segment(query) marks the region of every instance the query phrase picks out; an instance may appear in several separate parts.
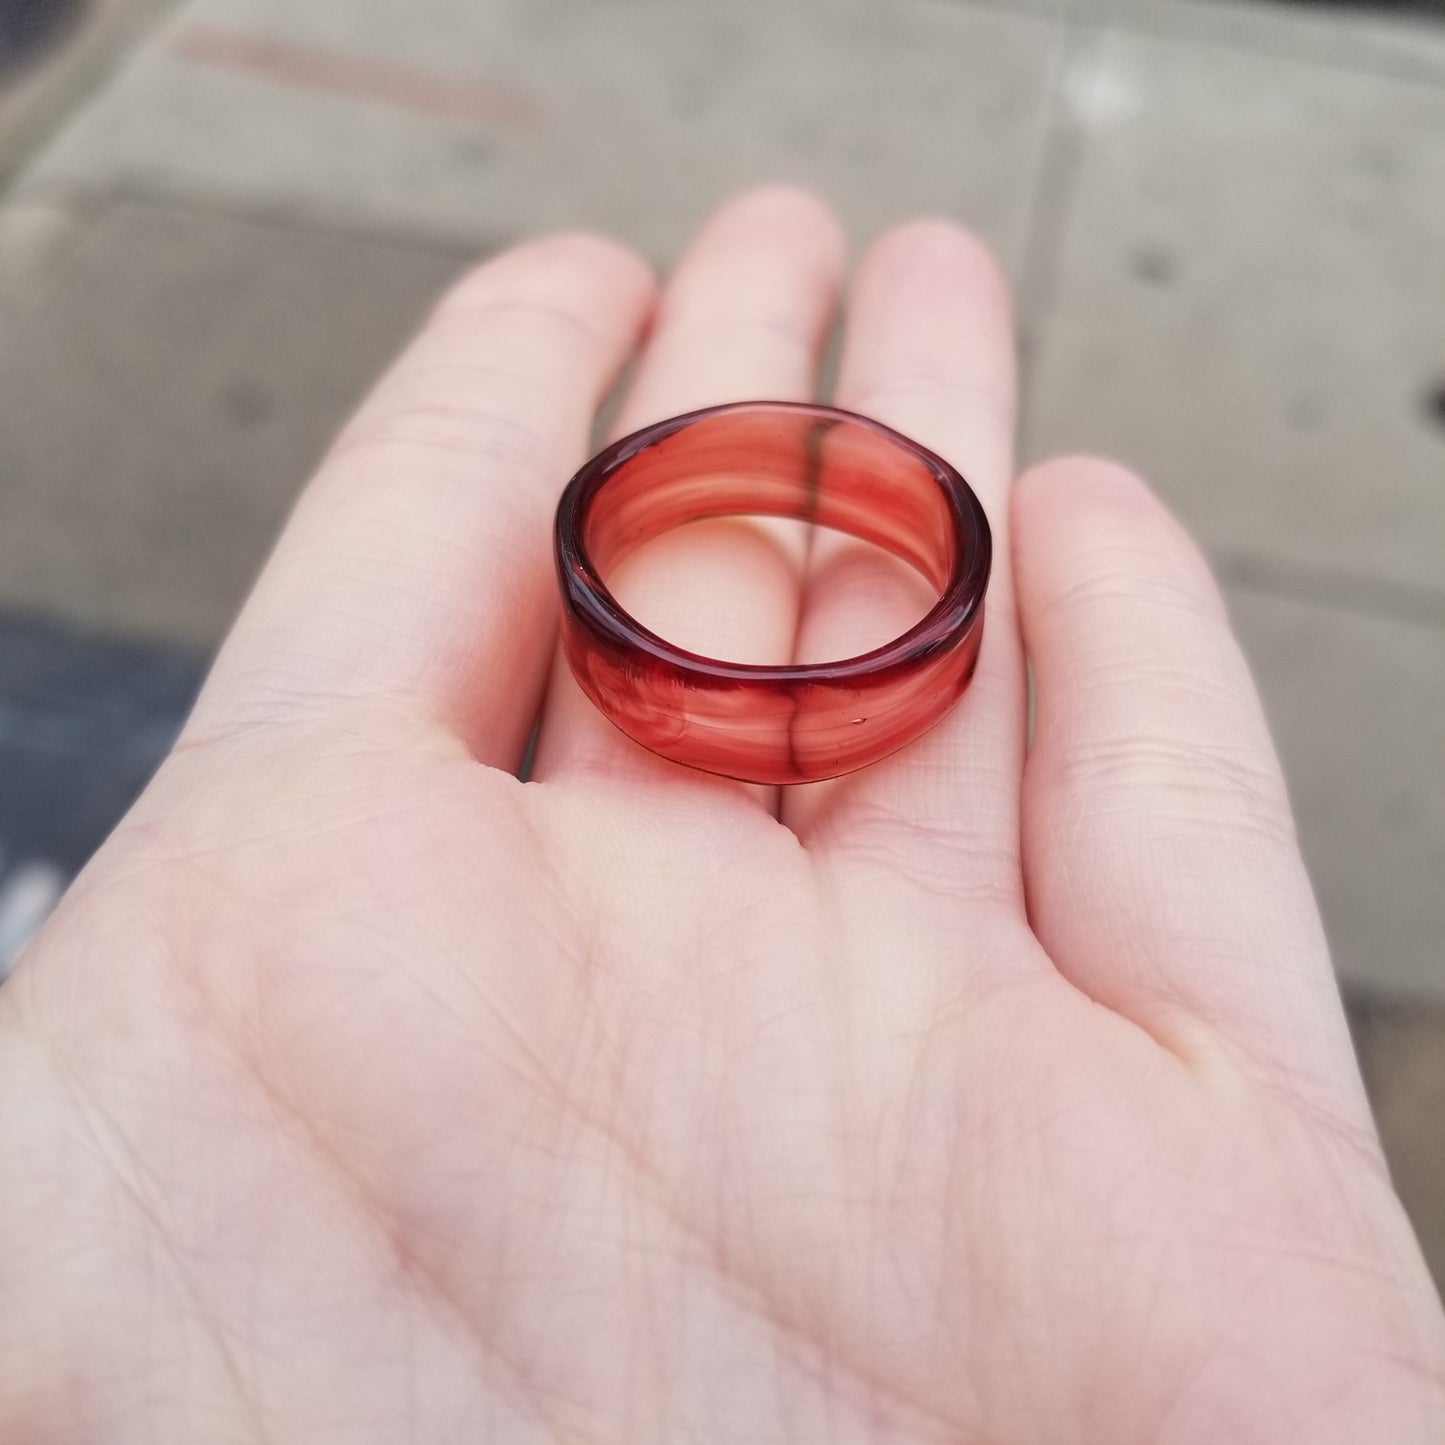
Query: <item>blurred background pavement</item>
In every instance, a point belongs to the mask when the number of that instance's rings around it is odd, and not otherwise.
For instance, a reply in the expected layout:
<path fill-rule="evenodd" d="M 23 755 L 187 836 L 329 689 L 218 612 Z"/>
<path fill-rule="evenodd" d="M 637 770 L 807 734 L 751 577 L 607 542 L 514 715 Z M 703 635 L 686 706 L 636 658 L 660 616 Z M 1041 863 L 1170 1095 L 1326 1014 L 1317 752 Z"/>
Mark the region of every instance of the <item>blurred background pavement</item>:
<path fill-rule="evenodd" d="M 1026 382 L 1024 454 L 1101 449 L 1142 469 L 1203 541 L 1219 569 L 1279 739 L 1369 1082 L 1399 1182 L 1438 1274 L 1445 1275 L 1445 662 L 1445 8 L 1226 0 L 730 0 L 89 0 L 11 0 L 0 48 L 0 968 L 123 808 L 161 751 L 296 492 L 334 428 L 448 280 L 478 255 L 542 228 L 582 225 L 616 231 L 665 263 L 708 209 L 732 188 L 772 177 L 814 185 L 834 202 L 861 242 L 921 210 L 959 216 L 992 240 L 1019 285 Z"/>

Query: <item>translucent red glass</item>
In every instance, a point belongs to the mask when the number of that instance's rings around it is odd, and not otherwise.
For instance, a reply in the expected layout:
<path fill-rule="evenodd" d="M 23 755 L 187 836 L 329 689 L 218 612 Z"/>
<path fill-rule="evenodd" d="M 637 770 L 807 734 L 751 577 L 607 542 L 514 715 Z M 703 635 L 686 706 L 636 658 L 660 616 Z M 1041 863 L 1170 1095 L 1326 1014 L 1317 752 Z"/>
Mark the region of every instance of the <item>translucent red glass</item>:
<path fill-rule="evenodd" d="M 957 702 L 973 673 L 982 634 L 984 597 L 991 564 L 991 535 L 984 511 L 960 474 L 939 457 L 877 421 L 811 403 L 748 402 L 693 412 L 648 427 L 604 449 L 571 480 L 558 506 L 555 539 L 566 655 L 577 680 L 595 705 L 633 740 L 674 762 L 747 781 L 794 784 L 844 774 L 885 757 L 937 722 Z M 674 646 L 627 615 L 602 580 L 620 558 L 664 531 L 694 520 L 740 514 L 787 516 L 840 530 L 880 546 L 918 569 L 940 593 L 937 602 L 915 626 L 882 647 L 846 660 L 786 667 L 710 660 Z"/>

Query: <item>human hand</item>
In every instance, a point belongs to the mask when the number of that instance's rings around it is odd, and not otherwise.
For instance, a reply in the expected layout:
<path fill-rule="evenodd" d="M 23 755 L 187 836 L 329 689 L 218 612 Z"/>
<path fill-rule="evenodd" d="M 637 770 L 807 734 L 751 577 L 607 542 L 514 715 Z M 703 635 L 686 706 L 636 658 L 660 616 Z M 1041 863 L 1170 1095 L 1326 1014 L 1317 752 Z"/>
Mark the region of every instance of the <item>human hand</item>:
<path fill-rule="evenodd" d="M 837 401 L 895 426 L 959 465 L 990 511 L 998 546 L 979 673 L 956 711 L 901 753 L 852 777 L 778 793 L 689 772 L 647 755 L 592 711 L 557 660 L 548 527 L 558 490 L 583 456 L 595 406 L 653 314 L 647 269 L 615 245 L 584 237 L 537 241 L 464 281 L 350 426 L 300 505 L 172 756 L 0 993 L 0 1441 L 105 1442 L 977 1442 L 989 1445 L 1437 1442 L 1445 1437 L 1445 1324 L 1380 1158 L 1269 739 L 1215 588 L 1198 553 L 1141 484 L 1101 461 L 1054 461 L 1009 490 L 1015 375 L 1005 288 L 978 244 L 944 223 L 917 223 L 878 242 L 853 283 Z M 729 399 L 808 397 L 843 263 L 836 223 L 806 196 L 771 190 L 734 201 L 703 229 L 660 302 L 619 429 Z M 848 655 L 903 630 L 922 610 L 918 585 L 868 547 L 821 536 L 806 559 L 779 529 L 725 521 L 674 532 L 632 559 L 615 588 L 656 629 L 703 652 L 758 661 Z M 1025 758 L 1025 648 L 1036 672 L 1037 734 Z M 546 690 L 534 780 L 513 776 Z"/>

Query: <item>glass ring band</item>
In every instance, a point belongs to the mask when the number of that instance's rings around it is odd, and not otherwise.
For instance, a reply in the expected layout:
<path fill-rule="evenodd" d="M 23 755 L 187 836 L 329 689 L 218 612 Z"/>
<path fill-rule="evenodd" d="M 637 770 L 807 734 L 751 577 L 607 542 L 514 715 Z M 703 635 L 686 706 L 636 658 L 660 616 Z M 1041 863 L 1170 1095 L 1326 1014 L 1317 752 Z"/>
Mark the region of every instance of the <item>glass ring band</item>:
<path fill-rule="evenodd" d="M 567 485 L 557 509 L 554 539 L 565 655 L 580 686 L 601 712 L 636 742 L 675 763 L 749 782 L 791 784 L 833 777 L 867 766 L 907 744 L 953 708 L 972 677 L 980 646 L 992 549 L 990 526 L 979 501 L 956 468 L 902 434 L 863 416 L 816 404 L 762 401 L 713 407 L 670 418 L 617 441 L 586 463 Z M 691 521 L 742 514 L 797 518 L 872 542 L 916 568 L 938 592 L 938 600 L 918 623 L 887 644 L 843 661 L 778 666 L 715 661 L 675 646 L 629 617 L 602 580 L 623 557 L 661 533 Z"/>

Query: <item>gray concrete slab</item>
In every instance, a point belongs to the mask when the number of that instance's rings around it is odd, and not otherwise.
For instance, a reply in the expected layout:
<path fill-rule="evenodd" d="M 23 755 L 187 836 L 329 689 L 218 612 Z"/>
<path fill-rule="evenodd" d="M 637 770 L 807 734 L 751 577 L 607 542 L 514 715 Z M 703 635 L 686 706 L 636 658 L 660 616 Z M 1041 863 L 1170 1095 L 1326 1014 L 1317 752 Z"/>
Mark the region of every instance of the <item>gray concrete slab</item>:
<path fill-rule="evenodd" d="M 1356 1044 L 1395 1185 L 1408 1212 L 1440 1290 L 1445 1290 L 1445 1150 L 1441 1146 L 1441 1121 L 1445 1116 L 1445 1010 L 1367 996 L 1350 1000 Z"/>
<path fill-rule="evenodd" d="M 463 261 L 458 255 L 181 209 L 119 203 L 87 219 L 41 283 L 0 304 L 0 455 L 4 524 L 0 529 L 0 607 L 47 612 L 79 625 L 209 647 L 220 638 L 297 490 L 342 418 Z"/>
<path fill-rule="evenodd" d="M 970 219 L 1011 258 L 1022 246 L 1051 87 L 1066 29 L 1047 3 L 1038 9 L 907 0 L 884 7 L 842 0 L 782 5 L 756 0 L 709 8 L 657 0 L 599 5 L 583 0 L 349 0 L 195 0 L 46 151 L 26 183 L 32 191 L 142 191 L 457 238 L 583 225 L 618 231 L 659 258 L 672 254 L 700 217 L 726 192 L 759 179 L 785 178 L 816 186 L 834 200 L 861 239 L 919 210 Z"/>
<path fill-rule="evenodd" d="M 1322 4 L 1301 0 L 1284 4 L 1284 0 L 1104 0 L 1103 16 L 1112 24 L 1160 34 L 1171 34 L 1266 55 L 1445 83 L 1445 25 L 1436 17 L 1373 5 L 1364 0 L 1354 5 Z"/>
<path fill-rule="evenodd" d="M 1445 88 L 1129 33 L 1114 33 L 1084 55 L 1068 82 L 1069 108 L 1080 137 L 1080 162 L 1038 321 L 1026 442 L 1031 455 L 1081 447 L 1117 454 L 1147 472 L 1199 534 L 1219 553 L 1333 574 L 1382 578 L 1438 596 L 1445 588 L 1445 430 L 1429 399 L 1445 382 L 1445 261 Z"/>
<path fill-rule="evenodd" d="M 1361 987 L 1445 1000 L 1445 767 L 1445 629 L 1235 588 L 1230 595 L 1233 614 L 1263 696 L 1289 780 L 1304 850 L 1317 891 L 1339 973 Z"/>
<path fill-rule="evenodd" d="M 0 206 L 0 314 L 11 312 L 36 294 L 53 268 L 63 257 L 83 225 L 82 214 L 77 208 L 43 200 L 19 201 Z"/>
<path fill-rule="evenodd" d="M 75 21 L 63 24 L 35 57 L 16 70 L 0 74 L 0 180 L 6 179 L 84 95 L 101 83 L 110 67 L 123 56 L 174 6 L 177 0 L 90 0 Z"/>

